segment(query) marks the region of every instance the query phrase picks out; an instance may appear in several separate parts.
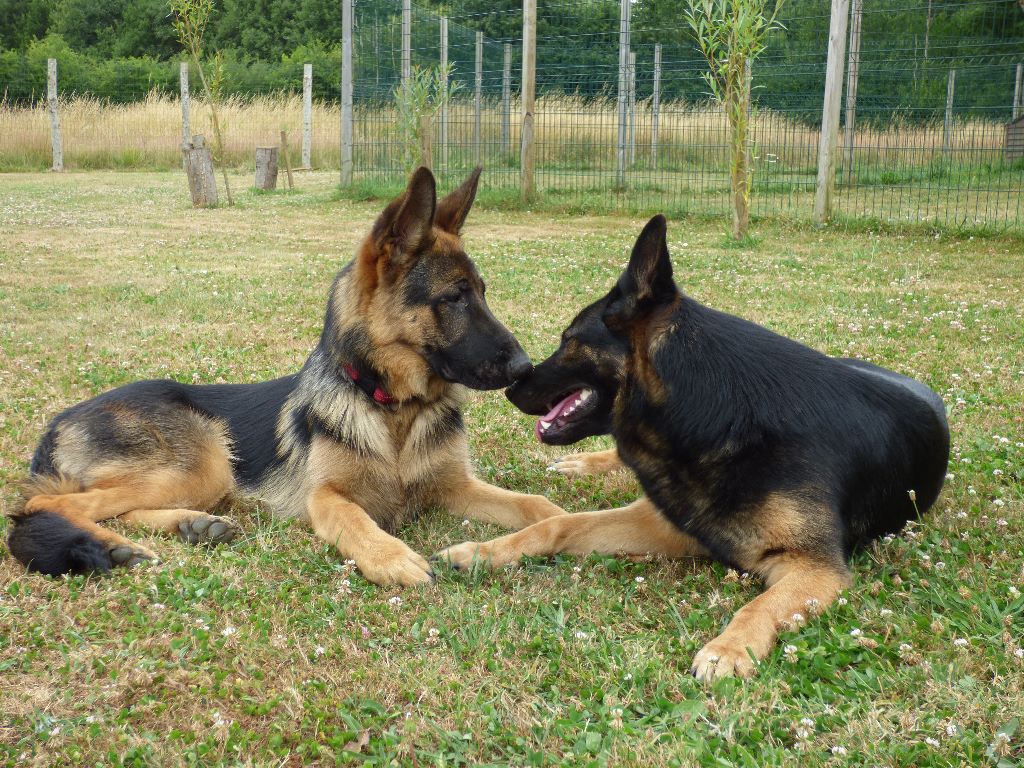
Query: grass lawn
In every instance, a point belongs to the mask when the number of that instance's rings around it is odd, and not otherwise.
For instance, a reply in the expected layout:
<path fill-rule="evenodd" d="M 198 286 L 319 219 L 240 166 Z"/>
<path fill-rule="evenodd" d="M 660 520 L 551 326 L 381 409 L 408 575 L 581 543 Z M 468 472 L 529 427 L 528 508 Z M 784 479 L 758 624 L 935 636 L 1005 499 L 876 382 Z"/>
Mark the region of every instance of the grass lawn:
<path fill-rule="evenodd" d="M 372 587 L 301 525 L 275 522 L 257 508 L 234 510 L 245 536 L 233 546 L 207 550 L 155 535 L 145 541 L 165 562 L 104 577 L 53 580 L 27 573 L 5 553 L 0 558 L 0 761 L 10 765 L 299 765 L 361 762 L 374 765 L 807 765 L 1024 765 L 1024 737 L 1014 726 L 1024 710 L 1024 343 L 1024 241 L 821 229 L 756 223 L 757 245 L 743 249 L 727 246 L 724 222 L 673 220 L 668 234 L 678 281 L 696 299 L 741 314 L 831 354 L 860 356 L 922 379 L 944 395 L 955 442 L 946 490 L 925 521 L 855 557 L 856 583 L 839 605 L 801 631 L 785 634 L 754 679 L 703 686 L 686 674 L 692 657 L 760 587 L 748 579 L 706 563 L 610 558 L 535 560 L 493 575 L 440 573 L 436 587 L 405 591 Z M 48 419 L 74 402 L 135 378 L 172 377 L 186 382 L 253 381 L 294 372 L 316 342 L 330 278 L 348 259 L 383 203 L 336 199 L 333 174 L 299 175 L 295 194 L 240 192 L 236 209 L 192 211 L 181 173 L 6 174 L 0 185 L 0 502 L 13 505 L 32 450 Z M 608 288 L 623 266 L 642 219 L 478 210 L 470 218 L 465 240 L 489 284 L 489 301 L 536 359 L 548 355 L 574 311 Z M 496 393 L 475 394 L 466 414 L 476 466 L 485 479 L 518 490 L 544 493 L 571 512 L 605 507 L 635 499 L 637 483 L 624 474 L 572 482 L 544 472 L 555 452 L 534 442 L 532 423 Z M 499 529 L 430 513 L 401 534 L 420 553 L 498 534 Z"/>

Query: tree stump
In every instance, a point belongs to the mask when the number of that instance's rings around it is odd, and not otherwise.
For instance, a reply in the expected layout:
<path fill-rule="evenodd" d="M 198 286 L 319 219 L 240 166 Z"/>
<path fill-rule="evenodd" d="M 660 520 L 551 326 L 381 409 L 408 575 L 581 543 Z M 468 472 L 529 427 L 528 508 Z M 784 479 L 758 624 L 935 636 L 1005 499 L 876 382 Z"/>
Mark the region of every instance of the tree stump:
<path fill-rule="evenodd" d="M 211 151 L 205 147 L 205 140 L 203 136 L 197 135 L 192 138 L 191 146 L 186 150 L 186 170 L 188 177 L 190 191 L 194 207 L 216 207 L 218 203 L 218 198 L 215 174 Z"/>
<path fill-rule="evenodd" d="M 255 188 L 263 190 L 276 190 L 278 171 L 278 147 L 256 147 Z"/>

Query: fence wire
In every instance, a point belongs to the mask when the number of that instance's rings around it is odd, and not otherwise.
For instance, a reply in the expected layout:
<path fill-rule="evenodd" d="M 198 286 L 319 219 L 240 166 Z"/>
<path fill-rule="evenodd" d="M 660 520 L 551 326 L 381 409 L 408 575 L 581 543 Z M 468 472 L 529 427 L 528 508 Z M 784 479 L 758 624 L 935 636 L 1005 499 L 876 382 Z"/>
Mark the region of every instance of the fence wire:
<path fill-rule="evenodd" d="M 1019 65 L 1024 61 L 1024 10 L 1016 0 L 866 0 L 862 16 L 854 130 L 840 128 L 833 211 L 839 218 L 1024 230 L 1024 119 L 1012 126 Z M 723 215 L 729 212 L 728 126 L 721 107 L 710 100 L 703 62 L 682 16 L 683 2 L 631 1 L 630 46 L 636 65 L 623 72 L 619 62 L 620 0 L 538 0 L 535 133 L 537 194 L 569 203 Z M 175 166 L 180 163 L 181 119 L 177 61 L 89 62 L 84 54 L 41 44 L 21 53 L 0 51 L 0 171 L 49 166 L 49 123 L 45 109 L 47 57 L 56 57 L 66 167 Z M 427 70 L 440 64 L 442 13 L 447 17 L 447 57 L 455 90 L 446 111 L 425 124 L 433 167 L 448 182 L 483 164 L 489 187 L 516 190 L 520 184 L 522 11 L 519 0 L 453 0 L 443 3 L 418 0 L 410 6 L 410 65 Z M 829 23 L 829 4 L 814 0 L 787 0 L 766 51 L 752 66 L 751 210 L 756 215 L 810 219 L 815 189 Z M 297 142 L 302 132 L 302 65 L 313 63 L 312 166 L 339 167 L 340 46 L 308 46 L 275 62 L 255 61 L 229 52 L 224 61 L 226 162 L 251 164 L 254 146 L 275 143 L 282 128 Z M 354 179 L 383 186 L 401 184 L 422 147 L 423 138 L 411 139 L 398 114 L 395 95 L 402 78 L 402 0 L 356 0 L 354 19 Z M 197 75 L 193 70 L 191 132 L 210 131 Z M 620 79 L 626 81 L 623 161 L 620 165 Z M 478 33 L 482 37 L 478 111 L 476 61 Z M 654 100 L 656 51 L 660 52 L 657 106 Z"/>

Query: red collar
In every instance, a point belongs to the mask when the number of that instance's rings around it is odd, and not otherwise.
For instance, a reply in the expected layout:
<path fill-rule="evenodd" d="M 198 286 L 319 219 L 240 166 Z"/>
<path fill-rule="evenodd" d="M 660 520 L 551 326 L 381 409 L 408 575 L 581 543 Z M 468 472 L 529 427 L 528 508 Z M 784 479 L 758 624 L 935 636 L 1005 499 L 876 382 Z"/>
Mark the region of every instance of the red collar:
<path fill-rule="evenodd" d="M 399 403 L 398 399 L 389 394 L 378 384 L 376 379 L 372 374 L 366 373 L 362 373 L 349 363 L 343 363 L 344 370 L 354 383 L 377 403 L 388 405 Z"/>

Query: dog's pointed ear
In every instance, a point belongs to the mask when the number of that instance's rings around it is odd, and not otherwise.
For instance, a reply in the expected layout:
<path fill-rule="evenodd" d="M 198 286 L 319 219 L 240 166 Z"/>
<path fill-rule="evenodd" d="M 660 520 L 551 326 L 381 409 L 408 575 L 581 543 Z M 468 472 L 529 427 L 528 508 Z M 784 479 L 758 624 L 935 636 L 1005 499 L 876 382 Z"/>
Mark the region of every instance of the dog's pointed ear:
<path fill-rule="evenodd" d="M 645 226 L 635 244 L 628 264 L 612 291 L 612 299 L 603 316 L 605 322 L 611 329 L 633 319 L 638 315 L 658 305 L 672 301 L 679 293 L 673 279 L 671 263 L 666 240 L 667 228 L 666 218 L 660 214 L 653 217 Z"/>
<path fill-rule="evenodd" d="M 412 174 L 405 192 L 389 204 L 375 222 L 372 232 L 376 260 L 385 256 L 393 267 L 415 256 L 430 242 L 436 205 L 436 185 L 433 174 L 427 167 L 420 167 Z"/>
<path fill-rule="evenodd" d="M 463 183 L 438 203 L 435 221 L 435 225 L 442 230 L 454 235 L 458 235 L 473 204 L 477 192 L 482 166 L 477 166 Z"/>

